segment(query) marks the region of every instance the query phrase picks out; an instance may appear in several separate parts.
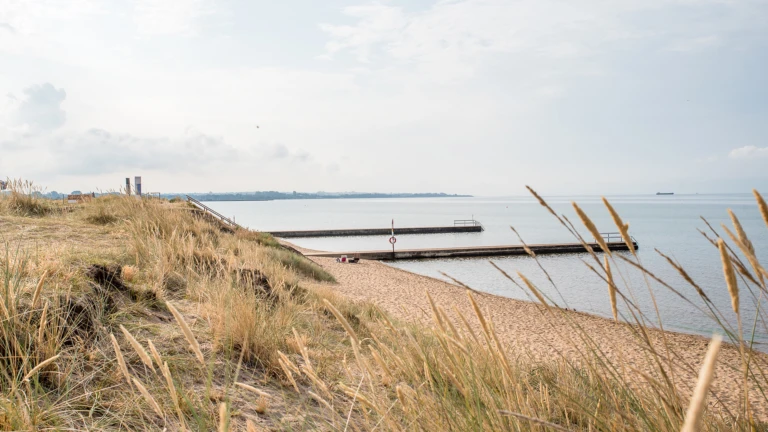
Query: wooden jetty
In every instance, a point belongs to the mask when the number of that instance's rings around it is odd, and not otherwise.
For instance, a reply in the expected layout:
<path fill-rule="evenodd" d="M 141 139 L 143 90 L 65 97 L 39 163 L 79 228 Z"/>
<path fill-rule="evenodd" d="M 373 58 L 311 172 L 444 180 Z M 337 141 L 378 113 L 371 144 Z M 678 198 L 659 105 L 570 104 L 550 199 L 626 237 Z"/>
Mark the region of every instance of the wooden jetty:
<path fill-rule="evenodd" d="M 391 235 L 393 228 L 371 228 L 367 229 L 349 229 L 315 230 L 279 231 L 272 231 L 269 233 L 275 237 L 284 238 L 328 237 L 365 236 Z M 454 220 L 454 226 L 424 227 L 416 227 L 394 228 L 394 235 L 421 234 L 467 233 L 482 232 L 484 228 L 481 223 L 475 220 Z"/>
<path fill-rule="evenodd" d="M 324 252 L 306 253 L 306 257 L 338 257 L 342 255 L 370 260 L 400 260 L 407 259 L 411 260 L 422 259 L 474 257 L 503 256 L 527 255 L 523 245 L 503 245 L 501 246 L 455 247 L 445 248 L 401 249 L 396 251 L 388 250 L 342 252 Z M 527 245 L 536 255 L 550 254 L 579 253 L 587 252 L 581 243 L 563 243 L 561 244 L 545 244 Z M 616 241 L 607 243 L 609 250 L 614 251 L 628 251 L 629 249 L 624 242 Z M 598 253 L 602 251 L 597 243 L 589 243 L 593 250 Z M 634 242 L 635 250 L 640 247 Z"/>

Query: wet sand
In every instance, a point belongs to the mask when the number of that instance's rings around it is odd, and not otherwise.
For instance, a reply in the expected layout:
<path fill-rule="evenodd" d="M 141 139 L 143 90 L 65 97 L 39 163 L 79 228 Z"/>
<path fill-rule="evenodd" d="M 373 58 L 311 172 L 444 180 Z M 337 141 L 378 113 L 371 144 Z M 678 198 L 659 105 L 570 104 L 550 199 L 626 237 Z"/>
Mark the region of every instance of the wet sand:
<path fill-rule="evenodd" d="M 647 346 L 638 342 L 637 327 L 585 313 L 552 308 L 548 310 L 543 305 L 473 291 L 473 295 L 486 317 L 490 317 L 503 344 L 507 345 L 510 356 L 552 360 L 563 357 L 578 362 L 588 345 L 584 338 L 589 338 L 628 376 L 639 378 L 639 374 L 632 369 L 639 370 L 661 380 L 651 364 Z M 432 314 L 426 292 L 455 319 L 452 309 L 457 308 L 475 327 L 477 332 L 481 330 L 464 288 L 447 282 L 398 269 L 379 262 L 362 260 L 357 264 L 339 264 L 332 258 L 311 258 L 334 276 L 338 282 L 334 289 L 352 299 L 372 302 L 400 319 L 432 325 Z M 695 385 L 700 365 L 710 340 L 699 336 L 649 329 L 648 334 L 656 351 L 673 365 L 676 385 L 687 395 Z M 735 410 L 743 399 L 741 361 L 737 347 L 724 343 L 719 356 L 713 390 L 717 398 L 710 398 L 710 405 L 723 405 L 730 410 Z M 760 418 L 768 418 L 768 407 L 753 403 L 753 412 Z M 768 356 L 759 353 L 756 361 L 768 368 Z M 755 389 L 752 401 L 765 400 Z M 308 250 L 291 245 L 302 252 Z M 455 324 L 461 326 L 458 319 Z"/>

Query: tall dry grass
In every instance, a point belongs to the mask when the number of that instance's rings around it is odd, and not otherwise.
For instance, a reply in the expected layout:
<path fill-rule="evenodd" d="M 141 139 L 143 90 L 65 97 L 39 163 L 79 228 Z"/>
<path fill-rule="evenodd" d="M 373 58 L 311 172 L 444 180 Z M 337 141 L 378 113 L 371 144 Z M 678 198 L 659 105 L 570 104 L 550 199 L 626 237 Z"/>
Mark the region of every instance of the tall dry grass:
<path fill-rule="evenodd" d="M 92 214 L 110 216 L 105 229 L 123 242 L 118 264 L 131 266 L 131 288 L 153 292 L 154 302 L 127 295 L 115 296 L 113 309 L 106 302 L 88 314 L 93 325 L 81 330 L 71 318 L 69 298 L 89 285 L 81 271 L 46 273 L 29 264 L 37 259 L 8 242 L 0 265 L 3 296 L 0 306 L 0 429 L 254 430 L 261 427 L 282 430 L 524 430 L 603 430 L 607 431 L 680 430 L 693 424 L 696 430 L 762 430 L 767 426 L 750 408 L 765 406 L 765 356 L 753 350 L 742 329 L 764 324 L 763 311 L 734 328 L 690 276 L 685 277 L 722 329 L 725 340 L 739 349 L 743 394 L 740 402 L 728 404 L 710 390 L 718 383 L 716 354 L 708 355 L 699 375 L 699 365 L 690 365 L 700 381 L 683 382 L 674 364 L 674 347 L 648 337 L 650 320 L 636 304 L 621 272 L 629 269 L 654 278 L 633 252 L 600 258 L 590 247 L 591 266 L 610 288 L 605 302 L 618 303 L 636 344 L 645 344 L 649 371 L 629 370 L 603 353 L 601 344 L 572 320 L 568 331 L 579 356 L 537 359 L 524 351 L 512 351 L 501 342 L 492 317 L 467 293 L 474 317 L 448 311 L 430 299 L 433 327 L 401 322 L 370 304 L 352 302 L 334 293 L 331 286 L 307 288 L 304 280 L 327 280 L 312 263 L 248 235 L 225 233 L 181 204 L 112 196 L 81 204 L 68 214 L 50 213 L 43 215 L 89 226 Z M 744 230 L 734 226 L 730 241 L 714 242 L 713 253 L 721 253 L 724 269 L 723 289 L 730 292 L 736 306 L 765 294 L 765 273 Z M 526 277 L 511 278 L 546 306 L 541 312 L 568 321 L 568 316 Z M 542 204 L 585 244 L 578 231 L 537 196 Z M 606 202 L 619 230 L 628 237 L 628 227 Z M 579 215 L 589 230 L 590 217 L 582 211 Z"/>
<path fill-rule="evenodd" d="M 61 206 L 41 196 L 42 189 L 30 181 L 26 181 L 15 179 L 10 179 L 7 183 L 6 187 L 10 194 L 4 195 L 0 202 L 0 212 L 6 212 L 21 216 L 40 217 L 48 215 L 61 210 Z"/>

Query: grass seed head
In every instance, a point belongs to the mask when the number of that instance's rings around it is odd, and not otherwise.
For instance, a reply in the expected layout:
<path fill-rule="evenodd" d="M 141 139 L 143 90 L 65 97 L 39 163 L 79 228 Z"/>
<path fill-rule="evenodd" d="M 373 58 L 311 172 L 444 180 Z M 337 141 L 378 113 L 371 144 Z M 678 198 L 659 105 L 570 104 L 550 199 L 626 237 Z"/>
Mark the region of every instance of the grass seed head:
<path fill-rule="evenodd" d="M 115 352 L 119 367 L 125 378 L 130 385 L 132 382 L 132 378 L 127 368 L 125 361 L 118 343 L 114 335 L 115 334 L 110 334 L 111 341 Z"/>
<path fill-rule="evenodd" d="M 732 307 L 737 316 L 739 313 L 739 295 L 737 281 L 734 269 L 724 240 L 722 239 L 718 239 L 717 243 L 720 252 L 724 275 L 728 291 L 731 298 Z"/>
<path fill-rule="evenodd" d="M 629 224 L 625 224 L 622 220 L 618 213 L 608 201 L 605 197 L 602 197 L 603 202 L 609 211 L 614 223 L 619 231 L 623 240 L 631 252 L 634 254 L 635 252 L 634 242 L 633 242 L 628 230 L 629 228 Z"/>
<path fill-rule="evenodd" d="M 595 225 L 583 210 L 573 201 L 572 205 L 577 214 L 584 225 L 586 227 L 600 247 L 606 254 L 611 255 L 611 252 L 607 246 L 603 237 L 597 229 Z"/>
<path fill-rule="evenodd" d="M 768 226 L 768 205 L 765 200 L 759 192 L 755 189 L 753 189 L 753 193 L 757 201 L 759 209 L 766 226 Z"/>
<path fill-rule="evenodd" d="M 198 342 L 191 330 L 185 321 L 180 313 L 170 302 L 166 302 L 166 305 L 173 315 L 180 327 L 197 358 L 199 362 L 203 365 L 205 365 L 205 359 L 203 355 Z"/>
<path fill-rule="evenodd" d="M 700 425 L 706 405 L 706 397 L 713 379 L 714 375 L 716 361 L 720 348 L 722 337 L 718 335 L 714 335 L 710 343 L 703 363 L 701 367 L 698 379 L 686 413 L 684 424 L 681 430 L 683 432 L 694 432 L 700 430 Z"/>
<path fill-rule="evenodd" d="M 126 338 L 137 353 L 144 364 L 148 367 L 154 371 L 154 368 L 152 360 L 148 354 L 141 345 L 125 327 L 121 323 L 120 328 Z"/>
<path fill-rule="evenodd" d="M 164 417 L 164 413 L 157 401 L 155 400 L 144 386 L 139 380 L 134 377 L 133 382 L 136 387 L 142 395 L 146 401 L 152 408 L 160 417 Z"/>
<path fill-rule="evenodd" d="M 612 274 L 610 265 L 607 254 L 604 258 L 604 266 L 608 282 L 608 288 L 612 312 L 614 320 L 618 322 L 618 318 L 616 293 L 616 289 L 612 275 Z"/>
<path fill-rule="evenodd" d="M 523 281 L 529 289 L 544 306 L 549 310 L 550 307 L 545 299 L 538 289 L 521 273 L 517 272 L 518 275 Z"/>

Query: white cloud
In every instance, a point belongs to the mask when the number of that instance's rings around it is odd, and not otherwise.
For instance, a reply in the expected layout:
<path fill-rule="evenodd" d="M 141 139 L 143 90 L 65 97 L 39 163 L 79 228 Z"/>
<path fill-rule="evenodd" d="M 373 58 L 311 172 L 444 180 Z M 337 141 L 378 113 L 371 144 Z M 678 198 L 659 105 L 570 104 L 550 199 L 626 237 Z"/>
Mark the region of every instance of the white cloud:
<path fill-rule="evenodd" d="M 66 112 L 60 107 L 66 98 L 66 92 L 62 89 L 56 89 L 51 83 L 43 83 L 45 84 L 32 86 L 24 90 L 25 98 L 19 103 L 15 113 L 16 124 L 23 127 L 33 133 L 45 132 L 54 130 L 62 126 L 66 120 Z"/>
<path fill-rule="evenodd" d="M 731 150 L 728 156 L 733 159 L 746 159 L 761 158 L 768 157 L 768 147 L 762 147 L 762 148 L 752 145 L 742 147 Z"/>
<path fill-rule="evenodd" d="M 58 172 L 65 174 L 103 174 L 125 169 L 161 170 L 168 172 L 185 172 L 191 169 L 207 171 L 218 162 L 235 160 L 238 155 L 236 150 L 225 143 L 221 137 L 216 137 L 193 131 L 189 131 L 181 136 L 172 138 L 162 137 L 141 137 L 128 134 L 117 134 L 98 129 L 92 129 L 82 133 L 68 134 L 53 138 L 50 147 L 54 159 L 58 161 Z"/>

